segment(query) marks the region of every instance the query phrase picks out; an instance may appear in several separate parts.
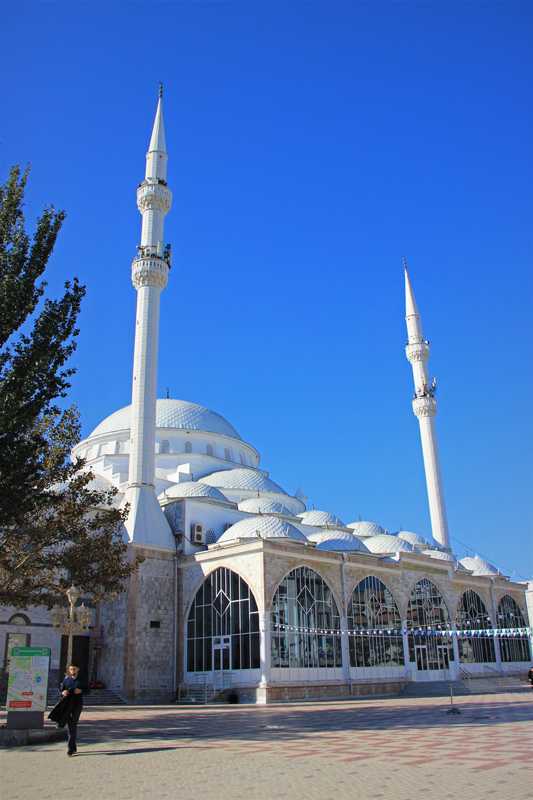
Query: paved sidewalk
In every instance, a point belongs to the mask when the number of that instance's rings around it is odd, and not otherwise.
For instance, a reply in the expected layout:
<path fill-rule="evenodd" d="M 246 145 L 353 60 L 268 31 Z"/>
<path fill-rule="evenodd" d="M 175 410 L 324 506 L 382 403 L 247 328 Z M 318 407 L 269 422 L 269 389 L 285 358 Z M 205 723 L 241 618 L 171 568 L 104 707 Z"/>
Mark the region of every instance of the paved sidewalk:
<path fill-rule="evenodd" d="M 64 743 L 9 749 L 0 753 L 0 800 L 54 800 L 61 796 L 86 800 L 137 800 L 141 798 L 184 800 L 334 800 L 378 798 L 385 800 L 501 800 L 530 800 L 533 796 L 533 692 L 514 694 L 468 696 L 457 701 L 461 716 L 446 716 L 448 702 L 441 698 L 397 698 L 265 706 L 147 707 L 115 707 L 85 708 L 79 727 L 79 752 L 75 758 L 66 759 Z"/>

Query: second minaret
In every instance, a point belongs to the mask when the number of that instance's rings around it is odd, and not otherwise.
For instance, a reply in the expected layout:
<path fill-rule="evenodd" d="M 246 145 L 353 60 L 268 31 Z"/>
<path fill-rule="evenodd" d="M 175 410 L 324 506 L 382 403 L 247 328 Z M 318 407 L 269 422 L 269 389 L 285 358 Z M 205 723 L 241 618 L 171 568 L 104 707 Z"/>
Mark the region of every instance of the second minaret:
<path fill-rule="evenodd" d="M 436 383 L 434 379 L 430 383 L 427 368 L 427 363 L 430 353 L 429 342 L 423 338 L 421 320 L 412 290 L 404 259 L 406 303 L 406 317 L 408 336 L 408 342 L 406 346 L 406 356 L 412 365 L 415 388 L 415 394 L 412 404 L 413 410 L 419 421 L 428 495 L 433 538 L 436 545 L 449 550 L 450 546 L 435 425 L 434 417 L 437 411 L 437 402 L 435 397 Z"/>

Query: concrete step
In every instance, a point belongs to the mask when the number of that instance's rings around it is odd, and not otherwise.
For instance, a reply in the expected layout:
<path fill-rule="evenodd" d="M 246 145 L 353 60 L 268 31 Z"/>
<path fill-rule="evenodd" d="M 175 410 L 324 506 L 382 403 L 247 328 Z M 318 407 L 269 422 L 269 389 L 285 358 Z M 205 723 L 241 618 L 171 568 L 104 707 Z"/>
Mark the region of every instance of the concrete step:
<path fill-rule="evenodd" d="M 124 705 L 128 703 L 117 693 L 112 690 L 105 689 L 97 690 L 93 689 L 89 695 L 84 696 L 84 706 L 91 706 L 114 705 Z M 47 707 L 54 707 L 61 698 L 59 690 L 49 691 Z"/>
<path fill-rule="evenodd" d="M 530 688 L 526 681 L 512 677 L 498 678 L 470 678 L 467 682 L 472 693 L 476 694 L 493 693 L 500 693 L 521 691 L 526 688 Z"/>
<path fill-rule="evenodd" d="M 454 696 L 463 696 L 471 694 L 469 687 L 462 681 L 429 681 L 425 682 L 410 682 L 400 694 L 404 697 L 450 697 L 450 686 L 452 686 Z"/>

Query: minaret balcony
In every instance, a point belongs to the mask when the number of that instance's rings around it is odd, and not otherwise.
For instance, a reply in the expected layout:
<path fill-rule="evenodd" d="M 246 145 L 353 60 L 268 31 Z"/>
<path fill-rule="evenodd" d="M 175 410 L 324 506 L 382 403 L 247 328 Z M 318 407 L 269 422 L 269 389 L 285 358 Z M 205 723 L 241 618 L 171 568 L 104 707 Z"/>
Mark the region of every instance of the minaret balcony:
<path fill-rule="evenodd" d="M 156 210 L 166 215 L 170 209 L 172 200 L 172 194 L 166 185 L 158 182 L 145 182 L 138 187 L 137 194 L 137 204 L 140 212 L 143 213 L 148 210 Z"/>
<path fill-rule="evenodd" d="M 423 417 L 434 417 L 437 411 L 437 402 L 436 398 L 429 396 L 425 397 L 418 397 L 412 401 L 413 412 L 419 419 Z"/>
<path fill-rule="evenodd" d="M 161 257 L 151 255 L 149 256 L 141 256 L 135 259 L 132 264 L 132 282 L 136 289 L 142 286 L 155 286 L 162 289 L 166 286 L 168 280 L 169 264 Z"/>
<path fill-rule="evenodd" d="M 418 361 L 427 361 L 430 354 L 429 341 L 420 341 L 413 343 L 408 343 L 405 348 L 406 352 L 406 356 L 410 363 Z"/>

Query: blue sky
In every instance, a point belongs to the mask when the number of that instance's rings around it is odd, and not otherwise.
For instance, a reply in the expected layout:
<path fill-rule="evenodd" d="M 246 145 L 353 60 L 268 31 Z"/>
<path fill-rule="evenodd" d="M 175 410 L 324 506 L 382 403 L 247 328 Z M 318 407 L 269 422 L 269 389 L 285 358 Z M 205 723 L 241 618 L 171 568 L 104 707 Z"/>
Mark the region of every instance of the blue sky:
<path fill-rule="evenodd" d="M 75 275 L 87 286 L 70 400 L 79 404 L 85 436 L 107 415 L 130 402 L 135 305 L 129 270 L 142 227 L 134 195 L 141 179 L 157 100 L 157 81 L 163 80 L 169 185 L 175 197 L 164 228 L 175 255 L 169 283 L 162 296 L 158 392 L 205 405 L 225 416 L 262 455 L 261 466 L 291 494 L 301 484 L 311 503 L 349 523 L 361 516 L 396 532 L 401 527 L 431 537 L 418 423 L 411 410 L 412 372 L 403 352 L 406 339 L 402 259 L 405 255 L 431 353 L 429 371 L 437 377 L 439 409 L 436 421 L 450 532 L 457 555 L 482 553 L 509 573 L 531 578 L 531 396 L 531 278 L 533 7 L 532 3 L 347 2 L 104 2 L 30 3 L 0 3 L 3 31 L 0 156 L 4 177 L 13 163 L 32 163 L 25 210 L 29 229 L 47 202 L 68 213 L 47 273 L 51 294 L 58 295 L 63 281 Z"/>

